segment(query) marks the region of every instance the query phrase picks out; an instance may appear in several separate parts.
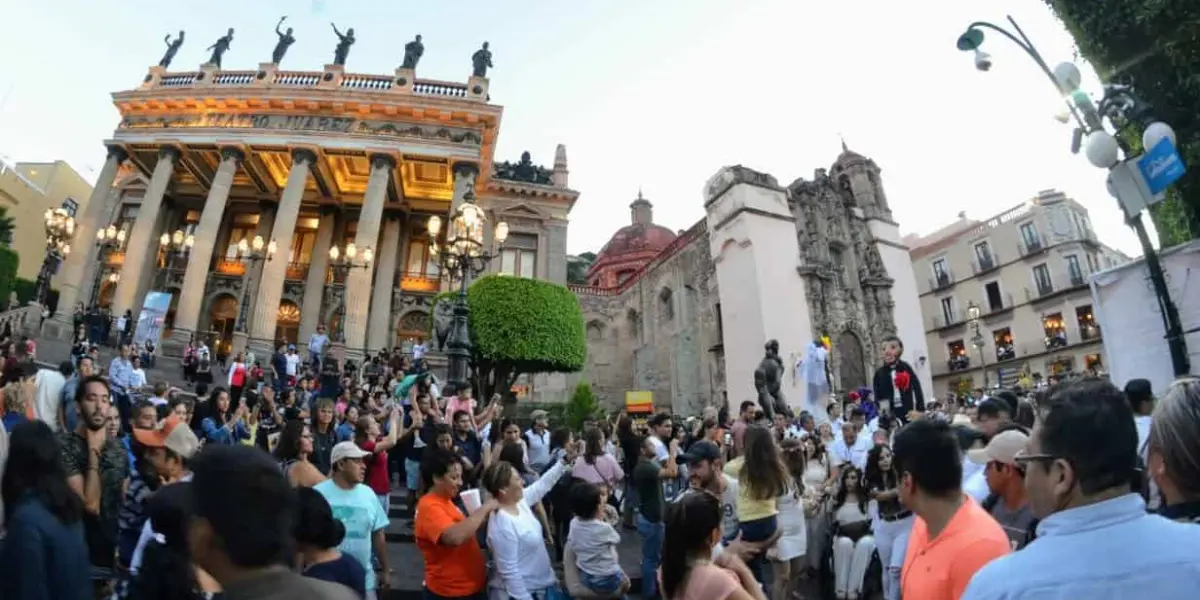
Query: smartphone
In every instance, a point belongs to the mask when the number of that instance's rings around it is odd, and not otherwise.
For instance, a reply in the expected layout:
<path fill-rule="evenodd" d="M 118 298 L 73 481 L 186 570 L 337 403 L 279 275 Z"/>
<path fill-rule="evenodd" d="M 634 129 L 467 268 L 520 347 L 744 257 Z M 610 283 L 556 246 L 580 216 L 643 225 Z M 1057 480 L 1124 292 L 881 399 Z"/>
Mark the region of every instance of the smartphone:
<path fill-rule="evenodd" d="M 729 431 L 724 434 L 724 444 L 727 446 L 731 445 L 733 440 L 732 435 Z"/>

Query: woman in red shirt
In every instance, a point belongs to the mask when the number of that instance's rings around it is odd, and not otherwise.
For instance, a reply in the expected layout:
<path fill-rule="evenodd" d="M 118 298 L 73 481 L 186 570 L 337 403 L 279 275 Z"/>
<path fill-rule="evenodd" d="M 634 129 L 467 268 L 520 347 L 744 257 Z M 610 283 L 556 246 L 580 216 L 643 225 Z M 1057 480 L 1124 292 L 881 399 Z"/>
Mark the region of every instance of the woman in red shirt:
<path fill-rule="evenodd" d="M 395 446 L 397 441 L 403 434 L 401 422 L 398 418 L 399 412 L 393 409 L 389 417 L 389 424 L 386 435 L 382 435 L 379 423 L 370 415 L 362 416 L 357 423 L 355 433 L 355 443 L 363 450 L 371 454 L 363 460 L 366 468 L 364 482 L 377 495 L 385 514 L 390 514 L 390 480 L 388 470 L 388 457 L 387 452 Z"/>
<path fill-rule="evenodd" d="M 239 352 L 235 357 L 233 362 L 230 366 L 228 372 L 228 383 L 232 402 L 235 403 L 241 399 L 243 390 L 245 389 L 248 379 L 248 369 L 243 352 Z"/>

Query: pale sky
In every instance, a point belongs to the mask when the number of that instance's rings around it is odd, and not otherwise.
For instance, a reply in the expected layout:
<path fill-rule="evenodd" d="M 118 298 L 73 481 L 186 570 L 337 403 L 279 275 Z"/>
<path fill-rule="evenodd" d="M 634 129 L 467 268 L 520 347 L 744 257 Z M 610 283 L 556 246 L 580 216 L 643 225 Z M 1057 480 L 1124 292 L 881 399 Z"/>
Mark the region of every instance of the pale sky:
<path fill-rule="evenodd" d="M 687 228 L 703 216 L 702 185 L 720 166 L 738 164 L 771 173 L 784 184 L 830 166 L 840 151 L 840 140 L 879 163 L 889 201 L 903 232 L 927 233 L 953 221 L 959 211 L 984 219 L 1050 188 L 1059 188 L 1087 207 L 1101 240 L 1133 256 L 1141 251 L 1104 185 L 1104 173 L 1069 151 L 1071 129 L 1052 119 L 1059 106 L 1052 85 L 1019 48 L 993 33 L 984 44 L 996 63 L 989 73 L 977 72 L 969 54 L 956 51 L 954 41 L 970 21 L 986 20 L 1001 24 L 1012 13 L 1051 65 L 1074 58 L 1072 41 L 1041 0 L 916 0 L 845 0 L 821 3 L 797 0 L 558 0 L 421 2 L 366 0 L 116 0 L 0 0 L 6 26 L 0 47 L 0 153 L 13 161 L 66 160 L 92 181 L 103 160 L 102 140 L 111 136 L 119 118 L 108 94 L 137 86 L 163 53 L 163 35 L 185 29 L 188 37 L 171 70 L 191 70 L 207 59 L 205 49 L 230 26 L 238 31 L 224 62 L 227 69 L 251 69 L 270 58 L 276 20 L 286 14 L 298 40 L 283 62 L 284 69 L 317 70 L 330 61 L 336 41 L 328 22 L 355 28 L 358 41 L 348 57 L 348 73 L 391 73 L 403 57 L 403 44 L 421 32 L 426 48 L 417 77 L 466 82 L 472 53 L 484 39 L 490 41 L 496 67 L 490 72 L 492 101 L 505 106 L 496 159 L 514 160 L 527 149 L 536 161 L 550 167 L 556 143 L 567 144 L 572 187 L 582 193 L 571 216 L 568 252 L 597 251 L 616 229 L 629 223 L 629 205 L 640 187 L 655 206 L 655 221 L 673 229 Z M 1087 90 L 1101 91 L 1091 68 L 1083 65 Z"/>

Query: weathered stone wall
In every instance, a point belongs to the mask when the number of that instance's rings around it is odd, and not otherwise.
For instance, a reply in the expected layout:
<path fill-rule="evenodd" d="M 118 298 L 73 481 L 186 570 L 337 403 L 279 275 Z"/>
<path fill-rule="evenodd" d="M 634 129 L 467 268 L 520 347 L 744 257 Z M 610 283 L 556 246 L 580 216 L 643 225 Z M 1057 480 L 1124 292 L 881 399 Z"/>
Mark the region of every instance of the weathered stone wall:
<path fill-rule="evenodd" d="M 588 361 L 583 373 L 575 377 L 572 384 L 581 378 L 589 381 L 602 404 L 615 409 L 623 404 L 625 391 L 653 391 L 656 406 L 682 414 L 698 414 L 705 405 L 722 402 L 725 378 L 713 370 L 723 369 L 723 363 L 712 358 L 720 343 L 717 290 L 707 233 L 702 223 L 687 234 L 688 239 L 659 262 L 651 263 L 632 285 L 621 290 L 579 290 L 579 295 L 588 335 Z"/>

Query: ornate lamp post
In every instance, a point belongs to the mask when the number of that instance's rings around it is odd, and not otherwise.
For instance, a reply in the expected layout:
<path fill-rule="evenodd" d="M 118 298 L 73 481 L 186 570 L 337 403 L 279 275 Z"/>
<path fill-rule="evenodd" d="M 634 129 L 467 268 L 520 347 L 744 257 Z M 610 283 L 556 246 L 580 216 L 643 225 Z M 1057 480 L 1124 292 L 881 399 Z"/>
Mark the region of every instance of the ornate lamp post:
<path fill-rule="evenodd" d="M 59 208 L 46 210 L 44 218 L 47 251 L 37 281 L 36 301 L 45 307 L 50 287 L 50 281 L 62 260 L 71 250 L 69 242 L 73 236 L 75 228 L 75 220 L 65 209 Z"/>
<path fill-rule="evenodd" d="M 177 260 L 187 256 L 195 242 L 194 236 L 177 229 L 173 234 L 163 233 L 159 240 L 159 248 L 162 266 L 160 270 L 162 279 L 160 285 L 162 289 L 166 289 L 167 275 L 174 267 Z"/>
<path fill-rule="evenodd" d="M 1146 182 L 1136 183 L 1137 163 L 1144 155 L 1136 156 L 1120 136 L 1115 136 L 1106 129 L 1105 118 L 1119 135 L 1135 124 L 1143 127 L 1142 146 L 1148 154 L 1169 144 L 1164 152 L 1156 152 L 1155 164 L 1166 161 L 1178 177 L 1185 169 L 1174 148 L 1176 132 L 1167 124 L 1153 119 L 1150 106 L 1138 99 L 1129 85 L 1105 84 L 1102 97 L 1097 103 L 1079 87 L 1082 79 L 1079 69 L 1072 63 L 1060 63 L 1051 70 L 1034 45 L 1010 16 L 1009 22 L 1017 34 L 987 22 L 973 22 L 957 40 L 957 49 L 974 53 L 976 67 L 983 71 L 990 70 L 992 58 L 980 49 L 984 39 L 984 29 L 995 31 L 1008 38 L 1030 56 L 1063 96 L 1068 114 L 1059 118 L 1064 122 L 1074 119 L 1076 123 L 1071 149 L 1076 154 L 1082 147 L 1089 162 L 1099 168 L 1109 170 L 1108 188 L 1126 212 L 1127 221 L 1139 238 L 1151 282 L 1163 320 L 1167 342 L 1176 376 L 1190 373 L 1190 360 L 1178 311 L 1170 296 L 1162 268 L 1142 221 L 1142 213 L 1148 203 L 1154 202 L 1156 194 L 1147 194 Z M 1163 190 L 1172 181 L 1158 182 Z"/>
<path fill-rule="evenodd" d="M 335 245 L 331 246 L 329 253 L 330 262 L 329 267 L 334 274 L 335 281 L 340 279 L 344 282 L 352 269 L 361 268 L 365 269 L 370 268 L 373 258 L 373 249 L 369 246 L 361 251 L 361 261 L 358 257 L 360 253 L 355 243 L 351 242 L 346 245 L 344 250 L 340 249 Z M 337 325 L 334 331 L 333 342 L 341 344 L 345 343 L 345 306 L 346 296 L 343 290 L 343 296 L 337 310 Z"/>
<path fill-rule="evenodd" d="M 122 229 L 118 229 L 114 223 L 98 230 L 96 243 L 97 251 L 97 267 L 88 304 L 89 308 L 98 305 L 101 284 L 104 277 L 105 266 L 111 253 L 122 248 L 126 240 L 126 232 Z M 119 278 L 119 273 L 111 273 L 110 275 L 118 275 L 117 279 L 109 279 L 114 282 Z"/>
<path fill-rule="evenodd" d="M 458 278 L 460 285 L 459 291 L 454 303 L 452 327 L 447 338 L 448 380 L 458 389 L 468 384 L 472 344 L 469 333 L 469 307 L 467 303 L 467 288 L 471 279 L 485 269 L 490 261 L 497 257 L 498 253 L 485 252 L 483 235 L 486 218 L 481 208 L 476 204 L 473 192 L 469 189 L 464 196 L 463 202 L 450 218 L 443 246 L 437 244 L 442 225 L 441 218 L 435 215 L 429 218 L 427 226 L 431 241 L 430 251 L 439 257 L 441 268 L 453 278 Z M 494 240 L 501 245 L 508 237 L 508 223 L 501 221 L 494 226 Z"/>
<path fill-rule="evenodd" d="M 265 242 L 261 235 L 256 235 L 249 243 L 245 238 L 241 239 L 236 246 L 238 258 L 245 266 L 242 279 L 242 284 L 239 288 L 239 297 L 238 301 L 239 309 L 238 316 L 235 326 L 235 334 L 240 334 L 243 338 L 248 335 L 249 301 L 251 295 L 248 290 L 251 284 L 258 284 L 257 278 L 248 277 L 252 265 L 259 262 L 272 260 L 277 250 L 277 245 L 275 241 Z"/>
<path fill-rule="evenodd" d="M 983 375 L 983 386 L 986 390 L 989 385 L 984 352 L 985 341 L 980 329 L 980 324 L 981 308 L 973 301 L 969 301 L 967 308 L 968 323 L 972 329 L 973 333 L 971 341 L 978 353 L 980 360 L 980 365 Z"/>

